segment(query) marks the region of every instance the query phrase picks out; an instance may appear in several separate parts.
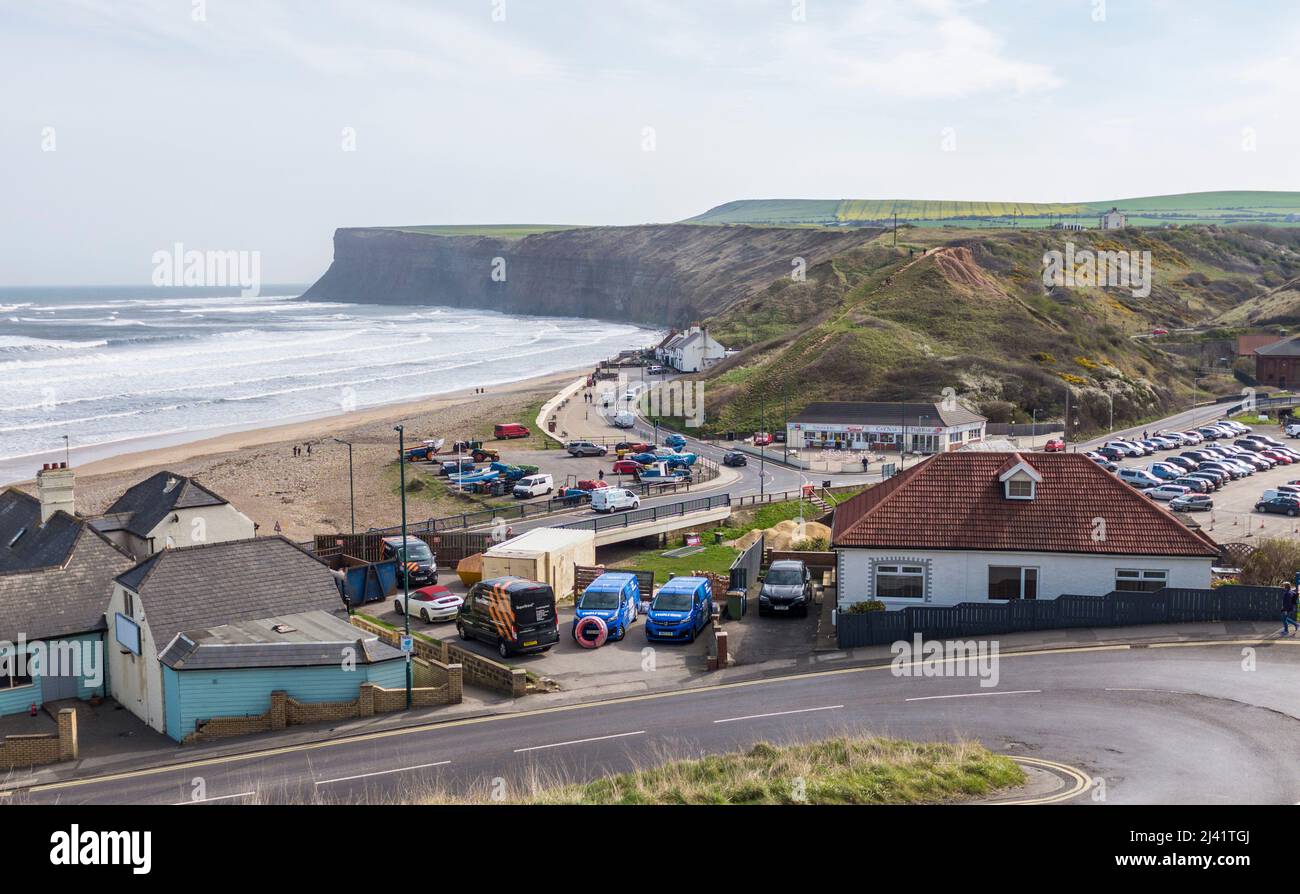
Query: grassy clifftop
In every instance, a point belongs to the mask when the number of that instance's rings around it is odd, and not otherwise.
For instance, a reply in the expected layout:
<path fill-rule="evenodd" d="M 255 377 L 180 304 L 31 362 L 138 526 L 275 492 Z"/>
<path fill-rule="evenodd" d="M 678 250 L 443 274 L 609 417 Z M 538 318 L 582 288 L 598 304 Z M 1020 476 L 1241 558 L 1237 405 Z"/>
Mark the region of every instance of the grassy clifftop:
<path fill-rule="evenodd" d="M 1000 231 L 917 229 L 903 232 L 896 247 L 888 233 L 812 267 L 805 282 L 783 278 L 712 318 L 711 331 L 726 345 L 744 350 L 705 374 L 709 428 L 743 430 L 775 424 L 814 400 L 942 400 L 946 388 L 998 421 L 1061 417 L 1069 389 L 1073 422 L 1087 429 L 1107 420 L 1113 403 L 1116 420 L 1150 418 L 1192 400 L 1194 379 L 1197 393 L 1238 388 L 1204 331 L 1283 295 L 1300 301 L 1286 284 L 1300 275 L 1299 234 L 1288 230 L 1185 229 L 1110 232 Z M 1063 251 L 1068 240 L 1077 251 L 1150 251 L 1152 274 L 1151 293 L 1137 298 L 1129 288 L 1043 286 L 1043 256 L 1050 251 Z M 1197 330 L 1183 338 L 1151 339 L 1148 334 L 1154 327 Z"/>

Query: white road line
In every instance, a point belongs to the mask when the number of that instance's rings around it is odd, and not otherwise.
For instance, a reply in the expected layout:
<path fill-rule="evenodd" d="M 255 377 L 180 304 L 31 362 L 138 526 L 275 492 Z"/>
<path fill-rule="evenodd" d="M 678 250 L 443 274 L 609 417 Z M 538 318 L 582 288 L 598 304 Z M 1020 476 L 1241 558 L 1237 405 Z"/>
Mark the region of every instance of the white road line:
<path fill-rule="evenodd" d="M 251 796 L 257 793 L 253 791 L 209 798 L 188 800 L 176 803 L 174 806 L 183 806 L 189 804 L 195 804 L 212 802 L 226 800 Z"/>
<path fill-rule="evenodd" d="M 646 734 L 645 730 L 637 731 L 583 739 L 530 747 L 514 749 L 514 753 L 519 753 L 531 751 L 564 746 L 639 735 Z"/>
<path fill-rule="evenodd" d="M 391 769 L 356 775 L 316 781 L 314 784 L 318 786 L 333 783 L 409 771 L 449 764 L 449 760 L 442 761 L 412 766 Z"/>
<path fill-rule="evenodd" d="M 842 705 L 837 705 L 777 712 L 768 713 L 714 720 L 715 724 L 773 717 L 837 709 L 845 707 Z"/>
<path fill-rule="evenodd" d="M 908 698 L 904 700 L 908 702 L 976 697 L 1021 694 L 1033 694 L 1040 693 L 1043 691 L 1037 689 L 1033 690 L 1027 690 L 969 693 L 959 694 Z"/>

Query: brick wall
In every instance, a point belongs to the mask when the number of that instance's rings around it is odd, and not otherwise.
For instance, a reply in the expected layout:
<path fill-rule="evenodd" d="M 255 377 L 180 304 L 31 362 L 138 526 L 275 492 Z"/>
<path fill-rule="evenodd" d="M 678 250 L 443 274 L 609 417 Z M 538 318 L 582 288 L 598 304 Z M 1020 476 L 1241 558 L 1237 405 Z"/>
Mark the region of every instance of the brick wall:
<path fill-rule="evenodd" d="M 56 719 L 58 732 L 52 733 L 14 735 L 0 738 L 0 768 L 30 767 L 78 759 L 79 749 L 75 709 L 65 708 L 60 710 Z"/>

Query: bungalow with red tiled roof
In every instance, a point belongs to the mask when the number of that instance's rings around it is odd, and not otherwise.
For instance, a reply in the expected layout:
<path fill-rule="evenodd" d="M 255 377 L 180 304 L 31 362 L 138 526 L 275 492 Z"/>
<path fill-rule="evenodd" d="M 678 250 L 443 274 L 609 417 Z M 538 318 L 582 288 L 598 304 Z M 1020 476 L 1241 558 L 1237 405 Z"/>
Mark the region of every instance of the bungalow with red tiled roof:
<path fill-rule="evenodd" d="M 1053 599 L 1062 594 L 1102 595 L 1115 591 L 1154 591 L 1164 587 L 1208 588 L 1218 546 L 1204 534 L 1185 527 L 1167 509 L 1123 483 L 1082 454 L 957 452 L 938 454 L 837 506 L 834 518 L 831 547 L 837 552 L 839 607 L 877 598 L 888 608 L 1018 599 Z"/>

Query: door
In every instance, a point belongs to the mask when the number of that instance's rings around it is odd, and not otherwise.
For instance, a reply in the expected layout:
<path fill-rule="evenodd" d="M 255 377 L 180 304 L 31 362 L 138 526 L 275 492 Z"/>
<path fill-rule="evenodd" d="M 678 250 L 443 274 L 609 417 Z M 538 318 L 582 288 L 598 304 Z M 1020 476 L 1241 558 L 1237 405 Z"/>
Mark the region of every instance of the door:
<path fill-rule="evenodd" d="M 47 703 L 77 697 L 78 691 L 78 676 L 69 672 L 68 668 L 57 668 L 55 676 L 41 676 L 41 688 L 42 702 Z"/>

